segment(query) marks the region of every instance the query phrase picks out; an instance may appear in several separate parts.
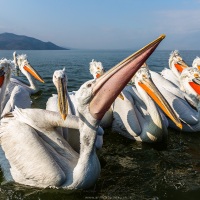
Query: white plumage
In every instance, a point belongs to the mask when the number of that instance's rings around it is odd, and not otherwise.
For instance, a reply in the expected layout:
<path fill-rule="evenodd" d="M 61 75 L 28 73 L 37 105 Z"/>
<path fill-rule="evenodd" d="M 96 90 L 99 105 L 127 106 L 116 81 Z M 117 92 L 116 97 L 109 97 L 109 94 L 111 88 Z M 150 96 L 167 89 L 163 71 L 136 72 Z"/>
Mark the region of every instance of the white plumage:
<path fill-rule="evenodd" d="M 13 54 L 13 55 L 15 66 L 15 67 L 18 71 L 19 69 L 21 73 L 25 75 L 29 83 L 29 86 L 27 83 L 20 79 L 16 76 L 12 77 L 11 80 L 11 85 L 8 87 L 11 87 L 10 90 L 17 85 L 20 85 L 25 88 L 24 89 L 28 91 L 30 95 L 33 94 L 34 94 L 39 91 L 39 88 L 36 79 L 41 82 L 44 83 L 44 81 L 36 71 L 30 64 L 27 58 L 27 55 L 25 54 L 17 55 L 15 51 Z"/>
<path fill-rule="evenodd" d="M 169 64 L 169 68 L 170 69 L 166 68 L 162 71 L 161 70 L 161 75 L 166 79 L 170 81 L 177 86 L 180 87 L 180 75 L 181 73 L 184 69 L 189 67 L 180 55 L 178 50 L 176 50 L 171 52 L 168 62 Z"/>
<path fill-rule="evenodd" d="M 184 131 L 191 132 L 195 132 L 200 131 L 200 127 L 199 106 L 198 94 L 191 86 L 192 84 L 197 91 L 199 90 L 199 75 L 198 71 L 193 68 L 191 68 L 191 72 L 193 71 L 194 73 L 189 73 L 188 69 L 183 71 L 180 78 L 182 86 L 183 86 L 186 92 L 184 92 L 178 87 L 173 84 L 167 80 L 165 79 L 157 73 L 151 71 L 151 76 L 156 86 L 160 91 L 170 105 L 175 111 L 179 117 L 183 122 L 183 126 L 182 130 Z M 169 121 L 169 123 L 170 127 L 177 129 L 177 127 Z"/>
<path fill-rule="evenodd" d="M 89 68 L 90 72 L 93 76 L 94 80 L 95 78 L 99 78 L 102 74 L 103 75 L 105 71 L 103 66 L 101 62 L 95 61 L 93 58 L 92 60 L 89 64 Z"/>
<path fill-rule="evenodd" d="M 192 67 L 197 68 L 199 71 L 200 69 L 200 57 L 196 57 L 193 61 L 192 63 Z"/>
<path fill-rule="evenodd" d="M 68 83 L 67 77 L 65 72 L 65 68 L 62 70 L 56 70 L 53 75 L 53 82 L 59 94 L 59 85 L 63 84 L 63 87 L 65 87 L 63 95 L 65 95 L 68 102 L 68 113 L 72 115 L 77 115 L 78 117 L 77 103 L 78 103 L 75 97 L 75 93 L 77 92 L 71 92 L 71 96 L 69 93 L 67 89 L 67 81 Z M 60 134 L 64 135 L 63 136 L 68 142 L 75 151 L 78 152 L 80 151 L 80 134 L 78 129 L 63 128 L 59 127 Z M 58 96 L 57 94 L 53 94 L 52 97 L 49 98 L 46 104 L 46 110 L 55 111 L 55 112 L 59 112 L 59 107 Z M 102 128 L 100 127 L 98 127 L 97 134 L 96 143 L 95 141 L 96 147 L 96 148 L 100 149 L 102 147 L 103 143 L 103 136 L 104 132 Z"/>
<path fill-rule="evenodd" d="M 167 110 L 173 120 L 180 126 L 181 126 L 180 122 L 173 111 L 168 104 L 161 94 L 157 89 L 153 83 L 147 67 L 146 64 L 135 74 L 134 79 L 135 86 L 130 85 L 125 87 L 123 91 L 124 101 L 119 98 L 116 99 L 113 105 L 113 122 L 112 127 L 113 131 L 117 132 L 131 139 L 144 142 L 150 142 L 150 143 L 162 141 L 166 137 L 168 132 L 167 128 L 168 126 L 168 122 L 163 112 Z"/>
<path fill-rule="evenodd" d="M 4 73 L 5 78 L 4 82 L 2 86 L 1 103 L 1 116 L 3 116 L 7 113 L 11 111 L 13 111 L 14 107 L 17 106 L 21 108 L 27 108 L 31 106 L 31 100 L 27 91 L 19 85 L 17 85 L 10 87 L 11 83 L 10 84 L 11 73 L 13 69 L 13 63 L 9 60 L 5 59 L 1 59 L 0 62 L 1 68 L 3 68 L 6 70 L 7 67 L 7 72 Z M 11 89 L 12 87 L 12 91 Z"/>

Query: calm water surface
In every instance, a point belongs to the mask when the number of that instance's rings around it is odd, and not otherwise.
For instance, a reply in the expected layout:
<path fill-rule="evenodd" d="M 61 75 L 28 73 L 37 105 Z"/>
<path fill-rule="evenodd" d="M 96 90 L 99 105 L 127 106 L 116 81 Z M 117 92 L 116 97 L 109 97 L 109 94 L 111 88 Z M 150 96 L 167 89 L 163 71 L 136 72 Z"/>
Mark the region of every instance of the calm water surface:
<path fill-rule="evenodd" d="M 169 129 L 168 141 L 153 145 L 135 142 L 113 133 L 109 130 L 105 130 L 104 143 L 103 149 L 97 152 L 101 163 L 102 169 L 101 175 L 95 186 L 88 190 L 80 190 L 72 191 L 61 189 L 41 189 L 15 184 L 4 183 L 3 174 L 0 172 L 0 200 L 9 199 L 21 199 L 25 200 L 38 199 L 38 200 L 65 199 L 69 200 L 76 199 L 177 199 L 200 199 L 200 133 L 185 133 L 179 132 Z M 40 108 L 45 108 L 47 99 L 56 92 L 55 88 L 52 83 L 52 76 L 54 71 L 65 67 L 68 78 L 68 91 L 77 90 L 82 83 L 92 78 L 89 72 L 89 62 L 93 59 L 102 62 L 106 70 L 111 68 L 123 59 L 134 52 L 129 50 L 123 51 L 114 51 L 70 50 L 68 51 L 17 51 L 17 54 L 26 53 L 31 64 L 38 71 L 45 81 L 45 84 L 39 84 L 41 91 L 36 95 L 32 96 L 33 103 L 33 107 Z M 168 59 L 171 51 L 155 51 L 147 61 L 150 69 L 158 72 L 168 66 Z M 200 51 L 179 51 L 186 62 L 191 65 L 193 60 L 196 56 L 200 56 Z M 0 56 L 12 59 L 12 55 L 13 51 L 0 51 Z"/>

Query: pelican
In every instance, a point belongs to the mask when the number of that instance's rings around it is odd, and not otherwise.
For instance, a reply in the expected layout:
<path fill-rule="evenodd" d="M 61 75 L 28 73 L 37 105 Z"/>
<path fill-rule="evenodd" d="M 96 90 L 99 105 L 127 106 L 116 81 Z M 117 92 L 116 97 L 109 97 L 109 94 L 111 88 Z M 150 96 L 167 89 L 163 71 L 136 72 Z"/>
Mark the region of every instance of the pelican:
<path fill-rule="evenodd" d="M 12 65 L 10 61 L 6 59 L 2 59 L 1 61 L 0 59 L 0 117 L 1 115 L 3 106 L 2 104 L 4 100 L 6 90 L 10 80 L 12 69 Z"/>
<path fill-rule="evenodd" d="M 169 68 L 171 69 L 165 68 L 166 69 L 162 70 L 161 75 L 166 79 L 170 81 L 177 86 L 180 87 L 180 75 L 183 70 L 184 69 L 189 67 L 186 63 L 182 58 L 178 51 L 179 50 L 174 50 L 176 51 L 172 51 L 169 58 Z"/>
<path fill-rule="evenodd" d="M 13 87 L 16 85 L 20 85 L 26 89 L 29 93 L 30 95 L 33 94 L 34 94 L 39 91 L 39 88 L 36 81 L 37 80 L 43 83 L 44 83 L 44 81 L 41 77 L 36 71 L 30 64 L 27 58 L 27 55 L 25 54 L 17 55 L 15 51 L 13 54 L 13 58 L 15 65 L 15 67 L 21 71 L 26 77 L 28 80 L 30 85 L 27 84 L 27 83 L 16 77 L 11 78 L 11 86 Z"/>
<path fill-rule="evenodd" d="M 49 98 L 46 104 L 46 110 L 58 112 L 63 113 L 63 118 L 66 118 L 66 113 L 73 115 L 78 115 L 77 107 L 77 103 L 76 99 L 73 99 L 73 103 L 71 99 L 69 93 L 67 89 L 67 84 L 68 80 L 65 72 L 65 68 L 61 69 L 63 70 L 58 70 L 54 71 L 53 78 L 53 82 L 57 90 L 58 94 L 58 95 L 53 94 L 53 96 Z M 76 152 L 80 152 L 80 134 L 78 128 L 76 129 L 63 128 L 59 127 L 58 129 L 62 135 Z M 103 144 L 103 136 L 104 132 L 102 128 L 99 125 L 97 132 L 97 137 L 95 143 L 95 145 L 97 149 L 101 149 Z M 62 105 L 67 101 L 68 103 L 68 107 L 64 107 L 64 109 L 68 109 L 62 111 L 63 107 Z"/>
<path fill-rule="evenodd" d="M 13 63 L 9 60 L 5 59 L 1 59 L 0 62 L 1 67 L 2 69 L 5 68 L 6 72 L 3 72 L 3 70 L 1 70 L 2 80 L 1 99 L 0 97 L 1 103 L 1 110 L 0 108 L 1 117 L 5 115 L 7 113 L 14 110 L 14 106 L 17 106 L 21 108 L 26 108 L 30 107 L 31 103 L 31 100 L 27 92 L 22 87 L 18 85 L 14 87 L 12 91 L 10 91 L 8 90 L 10 83 L 11 73 L 13 70 Z M 5 78 L 6 76 L 6 80 Z"/>
<path fill-rule="evenodd" d="M 36 82 L 32 76 L 33 76 L 38 80 L 41 82 L 45 82 L 43 80 L 37 72 L 31 66 L 28 61 L 26 55 L 18 55 L 17 57 L 15 52 L 14 54 L 14 58 L 15 68 L 16 66 L 16 61 L 22 73 L 26 76 L 30 83 L 30 87 L 24 82 L 22 80 L 18 80 L 17 77 L 13 77 L 11 76 L 9 84 L 8 84 L 4 99 L 2 103 L 2 109 L 4 109 L 1 116 L 11 111 L 13 111 L 14 107 L 17 106 L 21 108 L 30 108 L 32 103 L 30 96 L 32 94 L 37 92 L 38 88 Z M 12 67 L 13 71 L 14 67 Z"/>
<path fill-rule="evenodd" d="M 183 70 L 180 76 L 180 82 L 182 90 L 183 91 L 188 94 L 191 98 L 196 100 L 197 95 L 200 95 L 199 87 L 200 73 L 198 69 L 198 68 L 191 67 Z M 194 99 L 193 97 L 194 95 Z"/>
<path fill-rule="evenodd" d="M 193 61 L 192 66 L 193 67 L 198 69 L 199 71 L 200 69 L 200 57 L 196 57 Z"/>
<path fill-rule="evenodd" d="M 183 126 L 182 131 L 191 132 L 195 132 L 200 131 L 200 124 L 199 107 L 200 109 L 199 102 L 200 87 L 199 85 L 200 81 L 199 80 L 200 75 L 198 70 L 194 68 L 190 68 L 188 69 L 184 69 L 182 73 L 181 72 L 180 82 L 182 87 L 184 88 L 185 92 L 181 90 L 169 81 L 163 78 L 162 76 L 155 72 L 151 71 L 151 76 L 156 86 L 177 114 L 183 123 Z M 169 126 L 175 129 L 178 129 L 171 122 L 169 119 Z"/>
<path fill-rule="evenodd" d="M 12 75 L 15 76 L 19 76 L 20 75 L 20 71 L 17 61 L 17 54 L 15 50 L 13 53 L 13 61 L 11 62 L 13 62 L 15 67 L 14 67 Z"/>
<path fill-rule="evenodd" d="M 112 131 L 117 132 L 130 139 L 142 142 L 146 142 L 150 143 L 163 141 L 166 137 L 168 132 L 167 128 L 168 126 L 168 121 L 163 113 L 163 112 L 174 121 L 174 122 L 181 130 L 182 126 L 179 119 L 173 110 L 169 105 L 165 99 L 156 87 L 151 79 L 149 71 L 145 63 L 138 71 L 134 76 L 134 80 L 135 86 L 126 86 L 122 93 L 123 93 L 124 99 L 123 101 L 118 98 L 115 101 L 113 105 L 113 116 Z"/>
<path fill-rule="evenodd" d="M 103 66 L 101 62 L 95 61 L 93 58 L 92 60 L 89 64 L 89 68 L 90 72 L 95 80 L 95 78 L 99 78 L 102 74 L 103 75 L 105 71 Z"/>
<path fill-rule="evenodd" d="M 99 125 L 100 121 L 115 99 L 124 87 L 140 67 L 166 36 L 162 35 L 155 40 L 121 62 L 98 79 L 88 81 L 80 87 L 76 94 L 77 104 L 79 116 L 78 123 L 80 134 L 80 154 L 77 154 L 64 139 L 61 135 L 57 134 L 55 127 L 59 126 L 73 128 L 77 127 L 77 116 L 72 115 L 68 115 L 64 121 L 58 113 L 40 109 L 16 109 L 13 113 L 14 117 L 10 118 L 6 117 L 2 121 L 5 123 L 0 126 L 0 139 L 1 143 L 0 162 L 4 176 L 7 181 L 14 181 L 23 184 L 32 186 L 43 187 L 53 186 L 71 189 L 84 189 L 93 186 L 100 174 L 100 165 L 94 145 L 96 137 L 96 132 Z M 67 110 L 62 108 L 61 111 Z M 65 116 L 63 112 L 61 116 Z"/>

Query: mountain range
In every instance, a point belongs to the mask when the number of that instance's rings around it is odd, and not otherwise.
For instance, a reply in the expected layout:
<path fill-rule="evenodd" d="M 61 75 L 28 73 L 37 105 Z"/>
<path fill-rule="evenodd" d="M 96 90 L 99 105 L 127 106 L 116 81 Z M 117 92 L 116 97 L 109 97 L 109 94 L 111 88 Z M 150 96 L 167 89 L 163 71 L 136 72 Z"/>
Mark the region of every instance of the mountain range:
<path fill-rule="evenodd" d="M 4 33 L 0 34 L 0 50 L 70 50 L 67 48 L 65 48 L 58 46 L 55 44 L 51 42 L 44 42 L 35 38 L 22 35 L 18 35 L 11 33 Z"/>

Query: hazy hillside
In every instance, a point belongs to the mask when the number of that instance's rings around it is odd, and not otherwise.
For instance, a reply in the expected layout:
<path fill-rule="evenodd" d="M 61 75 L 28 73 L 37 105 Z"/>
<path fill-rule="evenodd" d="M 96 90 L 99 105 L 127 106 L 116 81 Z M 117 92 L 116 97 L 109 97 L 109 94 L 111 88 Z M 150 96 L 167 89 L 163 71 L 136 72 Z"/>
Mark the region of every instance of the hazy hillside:
<path fill-rule="evenodd" d="M 19 35 L 14 34 L 10 33 L 4 33 L 0 34 L 0 50 L 68 50 L 68 49 L 61 47 L 58 46 L 50 42 L 44 42 L 40 40 L 30 37 Z"/>

